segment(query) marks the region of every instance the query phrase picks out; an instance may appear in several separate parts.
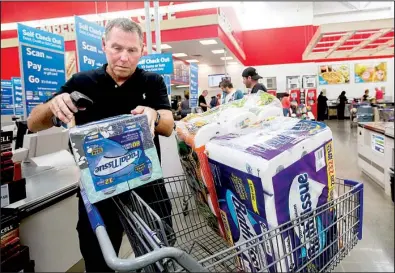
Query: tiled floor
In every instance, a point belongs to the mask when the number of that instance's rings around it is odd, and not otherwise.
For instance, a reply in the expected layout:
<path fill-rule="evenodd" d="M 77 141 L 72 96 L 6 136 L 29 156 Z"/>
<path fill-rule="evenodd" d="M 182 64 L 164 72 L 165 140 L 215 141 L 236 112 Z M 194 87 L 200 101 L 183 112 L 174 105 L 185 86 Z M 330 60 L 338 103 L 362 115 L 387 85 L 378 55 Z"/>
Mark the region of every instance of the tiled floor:
<path fill-rule="evenodd" d="M 350 253 L 333 271 L 336 272 L 394 272 L 394 205 L 390 197 L 386 196 L 383 189 L 367 177 L 363 175 L 357 165 L 357 130 L 355 127 L 351 129 L 348 121 L 328 121 L 327 123 L 332 130 L 334 138 L 335 151 L 336 177 L 351 179 L 364 183 L 364 208 L 363 239 L 352 249 Z M 125 236 L 121 249 L 120 256 L 125 258 L 132 255 L 131 248 Z M 83 263 L 79 263 L 71 272 L 83 272 Z"/>
<path fill-rule="evenodd" d="M 361 172 L 357 165 L 357 130 L 354 126 L 351 130 L 349 121 L 336 121 L 327 122 L 333 133 L 334 141 L 336 172 L 337 177 L 341 177 L 356 180 L 364 183 L 364 209 L 363 238 L 344 260 L 340 264 L 334 271 L 337 272 L 394 272 L 394 205 L 390 197 L 384 194 L 384 190 L 373 181 Z"/>

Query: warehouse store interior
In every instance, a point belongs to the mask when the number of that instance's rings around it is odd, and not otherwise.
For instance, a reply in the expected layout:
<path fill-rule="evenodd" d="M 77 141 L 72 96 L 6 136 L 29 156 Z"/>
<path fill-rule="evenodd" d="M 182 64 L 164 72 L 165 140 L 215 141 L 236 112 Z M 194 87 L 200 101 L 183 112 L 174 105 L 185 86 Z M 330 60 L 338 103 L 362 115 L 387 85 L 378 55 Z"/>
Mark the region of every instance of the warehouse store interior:
<path fill-rule="evenodd" d="M 258 272 L 322 271 L 327 272 L 394 272 L 394 3 L 390 1 L 296 2 L 216 2 L 118 1 L 40 2 L 9 1 L 1 3 L 1 272 L 125 272 L 136 271 L 161 272 Z"/>

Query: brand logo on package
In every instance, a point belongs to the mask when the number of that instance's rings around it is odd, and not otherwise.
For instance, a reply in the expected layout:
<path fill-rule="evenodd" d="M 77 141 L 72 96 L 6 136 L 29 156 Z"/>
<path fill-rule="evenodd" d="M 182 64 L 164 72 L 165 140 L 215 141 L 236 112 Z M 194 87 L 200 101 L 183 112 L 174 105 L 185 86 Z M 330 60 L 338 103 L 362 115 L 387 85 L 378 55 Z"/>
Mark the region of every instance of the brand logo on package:
<path fill-rule="evenodd" d="M 229 189 L 226 194 L 227 203 L 233 220 L 239 230 L 240 234 L 239 240 L 234 242 L 235 244 L 244 242 L 249 240 L 257 235 L 249 219 L 248 212 L 246 206 L 238 200 Z M 260 262 L 261 259 L 266 260 L 262 256 L 260 259 L 260 251 L 258 247 L 254 247 L 247 250 L 248 254 L 244 252 L 242 254 L 243 262 L 246 267 L 253 266 L 253 271 L 260 271 L 262 266 Z M 255 244 L 257 242 L 254 240 L 250 242 L 239 247 L 243 249 L 248 248 L 251 244 Z"/>
<path fill-rule="evenodd" d="M 322 224 L 320 216 L 314 216 L 314 213 L 311 213 L 317 206 L 319 198 L 325 186 L 322 184 L 310 178 L 307 173 L 302 173 L 295 177 L 291 186 L 289 198 L 289 210 L 291 218 L 294 219 L 299 216 L 308 215 L 310 218 L 302 222 L 302 224 L 295 228 L 295 232 L 301 243 L 308 242 L 301 250 L 301 256 L 310 258 L 321 251 L 325 243 L 324 244 L 325 237 L 322 231 Z"/>
<path fill-rule="evenodd" d="M 131 152 L 119 157 L 102 157 L 99 162 L 94 171 L 94 175 L 99 176 L 104 176 L 112 174 L 117 172 L 127 167 L 133 163 L 139 158 L 139 154 L 140 154 L 138 150 L 135 150 Z"/>

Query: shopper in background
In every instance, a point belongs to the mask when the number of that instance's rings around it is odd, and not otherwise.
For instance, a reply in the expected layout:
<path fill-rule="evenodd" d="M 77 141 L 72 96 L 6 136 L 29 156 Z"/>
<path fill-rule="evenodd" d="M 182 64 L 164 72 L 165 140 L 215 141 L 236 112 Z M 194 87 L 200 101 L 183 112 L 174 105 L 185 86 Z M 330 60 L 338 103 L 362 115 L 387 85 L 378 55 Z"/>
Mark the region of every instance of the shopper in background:
<path fill-rule="evenodd" d="M 256 93 L 260 90 L 267 92 L 267 90 L 265 86 L 263 84 L 259 83 L 258 82 L 259 79 L 262 79 L 262 77 L 257 73 L 255 68 L 251 67 L 248 67 L 242 72 L 243 82 L 247 88 L 252 88 L 251 91 L 251 95 L 252 93 Z"/>
<path fill-rule="evenodd" d="M 328 99 L 326 96 L 326 91 L 325 89 L 321 91 L 319 97 L 318 95 L 317 112 L 317 121 L 324 121 L 326 118 L 328 111 L 328 107 L 327 103 Z"/>
<path fill-rule="evenodd" d="M 384 92 L 380 89 L 377 87 L 375 89 L 376 93 L 375 96 L 376 101 L 378 101 L 383 100 L 384 96 Z"/>
<path fill-rule="evenodd" d="M 184 93 L 185 100 L 184 100 L 181 102 L 179 110 L 182 119 L 183 118 L 187 116 L 187 115 L 191 113 L 191 110 L 189 102 L 189 93 L 188 91 Z"/>
<path fill-rule="evenodd" d="M 210 108 L 213 108 L 217 106 L 218 104 L 218 100 L 217 96 L 212 96 L 211 99 L 210 104 Z"/>
<path fill-rule="evenodd" d="M 242 91 L 234 88 L 232 83 L 228 80 L 223 80 L 220 84 L 221 88 L 223 91 L 225 95 L 224 100 L 224 104 L 225 104 L 232 101 L 242 99 L 243 97 L 244 96 Z"/>
<path fill-rule="evenodd" d="M 221 99 L 222 101 L 221 95 L 222 94 L 217 94 L 217 106 L 221 105 Z"/>
<path fill-rule="evenodd" d="M 138 24 L 127 18 L 119 18 L 107 22 L 102 43 L 103 50 L 106 56 L 107 63 L 97 69 L 74 74 L 48 102 L 35 106 L 27 120 L 29 131 L 36 132 L 53 127 L 52 119 L 54 116 L 67 124 L 75 117 L 76 126 L 123 114 L 145 114 L 151 127 L 155 145 L 160 159 L 161 157 L 159 139 L 158 135 L 170 136 L 173 130 L 174 122 L 164 80 L 159 74 L 145 71 L 137 66 L 144 51 L 143 38 L 143 31 Z M 80 250 L 84 259 L 86 272 L 114 272 L 107 266 L 95 233 L 92 229 L 84 203 L 78 190 L 79 201 L 77 231 L 79 236 Z M 159 216 L 171 226 L 171 204 L 163 180 L 159 180 L 133 190 L 146 201 Z M 95 204 L 101 216 L 112 244 L 117 255 L 120 249 L 124 230 L 117 212 L 118 208 L 111 198 L 99 202 Z M 70 93 L 74 91 L 79 91 L 93 100 L 93 105 L 86 109 L 77 109 L 71 101 Z M 126 191 L 120 198 L 130 198 Z"/>
<path fill-rule="evenodd" d="M 198 100 L 199 104 L 199 105 L 202 109 L 203 112 L 206 112 L 209 107 L 209 104 L 208 106 L 205 98 L 207 96 L 208 92 L 207 90 L 204 90 L 201 95 L 200 95 Z"/>
<path fill-rule="evenodd" d="M 347 97 L 345 96 L 346 92 L 344 91 L 342 91 L 338 98 L 337 113 L 339 121 L 340 120 L 344 120 L 344 116 L 345 106 L 347 102 Z"/>
<path fill-rule="evenodd" d="M 364 93 L 364 94 L 361 99 L 363 103 L 364 102 L 367 102 L 369 97 L 369 89 L 366 89 Z"/>
<path fill-rule="evenodd" d="M 289 94 L 287 93 L 285 93 L 281 100 L 282 105 L 283 109 L 284 116 L 288 117 L 290 114 L 290 109 L 291 105 L 290 103 Z"/>

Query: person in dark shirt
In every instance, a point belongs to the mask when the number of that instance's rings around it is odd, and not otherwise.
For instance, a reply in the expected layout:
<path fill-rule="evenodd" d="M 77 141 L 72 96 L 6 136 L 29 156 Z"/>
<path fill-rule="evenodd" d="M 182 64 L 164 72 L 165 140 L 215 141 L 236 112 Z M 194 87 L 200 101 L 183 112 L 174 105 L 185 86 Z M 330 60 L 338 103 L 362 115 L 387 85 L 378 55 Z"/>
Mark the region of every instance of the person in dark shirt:
<path fill-rule="evenodd" d="M 165 83 L 162 77 L 158 74 L 145 71 L 137 66 L 144 49 L 143 40 L 143 31 L 138 24 L 129 19 L 121 18 L 107 22 L 103 39 L 103 50 L 108 62 L 98 69 L 74 74 L 48 102 L 37 106 L 33 109 L 27 121 L 29 130 L 35 132 L 47 129 L 53 126 L 52 117 L 56 117 L 66 124 L 75 119 L 75 124 L 80 125 L 123 114 L 146 114 L 160 159 L 159 135 L 168 136 L 172 134 L 174 123 Z M 77 230 L 79 238 L 80 250 L 84 259 L 86 272 L 113 272 L 105 262 L 99 243 L 90 223 L 82 197 L 78 194 L 79 201 Z M 158 180 L 133 190 L 148 203 L 157 214 L 171 226 L 171 204 L 163 180 Z M 95 204 L 101 216 L 114 249 L 117 255 L 120 250 L 124 229 L 117 212 L 118 208 L 111 198 L 99 202 Z M 85 109 L 77 109 L 71 101 L 70 94 L 74 91 L 78 91 L 92 99 L 93 105 Z M 120 199 L 127 198 L 130 193 L 126 192 L 120 195 Z"/>
<path fill-rule="evenodd" d="M 242 72 L 243 82 L 247 88 L 251 88 L 251 93 L 256 93 L 260 90 L 267 92 L 267 90 L 265 86 L 263 84 L 259 83 L 258 82 L 259 79 L 262 79 L 262 77 L 257 73 L 255 68 L 251 67 L 248 67 Z"/>
<path fill-rule="evenodd" d="M 205 89 L 199 97 L 198 102 L 200 107 L 202 108 L 203 112 L 206 112 L 208 107 L 209 107 L 209 106 L 206 101 L 205 97 L 206 97 L 208 93 L 207 89 L 206 91 Z"/>
<path fill-rule="evenodd" d="M 342 91 L 338 98 L 337 113 L 339 121 L 340 120 L 344 120 L 344 116 L 345 106 L 348 100 L 346 96 L 346 92 L 344 91 Z"/>

